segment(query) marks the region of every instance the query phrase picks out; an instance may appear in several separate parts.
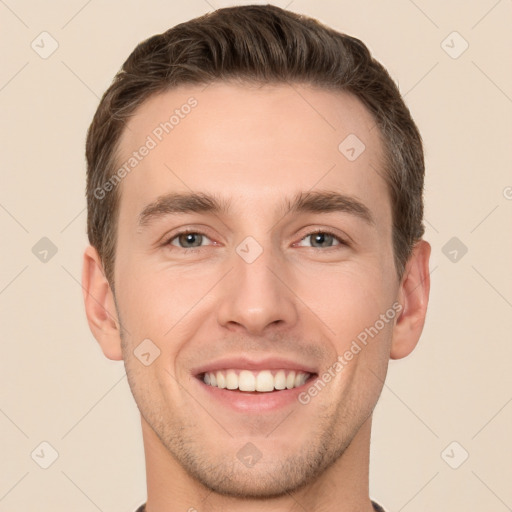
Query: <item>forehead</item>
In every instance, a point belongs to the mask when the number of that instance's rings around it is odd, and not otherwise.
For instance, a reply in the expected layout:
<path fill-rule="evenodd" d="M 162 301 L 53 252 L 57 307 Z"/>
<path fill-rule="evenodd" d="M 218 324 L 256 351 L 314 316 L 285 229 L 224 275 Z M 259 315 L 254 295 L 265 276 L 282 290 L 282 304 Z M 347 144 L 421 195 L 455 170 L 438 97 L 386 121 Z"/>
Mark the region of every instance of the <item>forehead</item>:
<path fill-rule="evenodd" d="M 282 195 L 293 196 L 298 192 L 321 188 L 355 196 L 368 204 L 378 218 L 389 219 L 389 205 L 382 198 L 388 195 L 381 175 L 383 148 L 372 116 L 358 99 L 346 92 L 333 92 L 298 84 L 252 86 L 224 83 L 213 83 L 206 86 L 182 86 L 151 97 L 131 117 L 121 138 L 118 157 L 119 168 L 124 164 L 128 172 L 121 183 L 120 222 L 125 214 L 133 216 L 160 195 L 171 192 L 205 192 L 234 199 L 234 208 L 271 202 L 282 202 Z"/>

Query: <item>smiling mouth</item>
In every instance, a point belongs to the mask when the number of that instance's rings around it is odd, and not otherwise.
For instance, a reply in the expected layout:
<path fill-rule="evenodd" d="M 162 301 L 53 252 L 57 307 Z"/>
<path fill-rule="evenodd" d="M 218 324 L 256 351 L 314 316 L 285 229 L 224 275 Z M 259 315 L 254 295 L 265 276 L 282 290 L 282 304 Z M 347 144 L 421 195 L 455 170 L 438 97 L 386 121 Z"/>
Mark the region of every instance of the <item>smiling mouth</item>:
<path fill-rule="evenodd" d="M 206 385 L 235 392 L 252 393 L 256 394 L 282 391 L 300 387 L 315 377 L 315 373 L 285 369 L 253 371 L 249 370 L 231 369 L 213 371 L 201 373 L 196 377 Z"/>

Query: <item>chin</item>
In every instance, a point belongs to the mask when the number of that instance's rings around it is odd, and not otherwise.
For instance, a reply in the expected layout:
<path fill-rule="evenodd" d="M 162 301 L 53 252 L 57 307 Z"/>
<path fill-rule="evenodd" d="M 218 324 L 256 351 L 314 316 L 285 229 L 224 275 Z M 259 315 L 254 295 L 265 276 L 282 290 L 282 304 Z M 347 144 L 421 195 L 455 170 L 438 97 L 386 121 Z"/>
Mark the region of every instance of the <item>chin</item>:
<path fill-rule="evenodd" d="M 190 475 L 210 491 L 226 497 L 264 500 L 289 495 L 311 484 L 332 464 L 341 456 L 343 450 L 333 450 L 328 443 L 322 443 L 318 445 L 314 443 L 301 447 L 293 454 L 278 454 L 277 451 L 260 453 L 260 458 L 255 461 L 258 456 L 248 442 L 245 451 L 241 450 L 233 457 L 223 455 L 217 458 L 210 453 L 211 460 L 189 454 L 181 458 L 181 463 Z M 253 459 L 248 461 L 248 467 L 242 462 L 246 453 L 253 454 Z"/>
<path fill-rule="evenodd" d="M 289 466 L 271 469 L 262 466 L 258 469 L 257 467 L 241 469 L 237 464 L 235 467 L 227 471 L 223 471 L 217 466 L 215 475 L 202 473 L 194 475 L 201 484 L 209 490 L 219 495 L 235 498 L 256 499 L 264 500 L 286 496 L 308 485 L 314 478 L 303 471 L 289 471 Z"/>

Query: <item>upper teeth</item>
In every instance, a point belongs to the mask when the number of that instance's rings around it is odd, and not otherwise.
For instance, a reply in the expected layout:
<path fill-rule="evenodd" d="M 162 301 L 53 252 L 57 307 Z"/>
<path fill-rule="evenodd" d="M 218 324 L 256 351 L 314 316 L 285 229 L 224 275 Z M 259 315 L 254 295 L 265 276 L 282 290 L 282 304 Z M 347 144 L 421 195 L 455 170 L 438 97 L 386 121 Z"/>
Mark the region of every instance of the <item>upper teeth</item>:
<path fill-rule="evenodd" d="M 212 372 L 206 372 L 202 378 L 205 384 L 221 388 L 226 388 L 230 390 L 250 391 L 269 392 L 275 389 L 279 390 L 290 389 L 303 385 L 311 374 L 302 371 L 276 370 L 278 371 L 265 370 L 257 372 L 253 372 L 248 370 L 238 370 L 231 369 Z"/>

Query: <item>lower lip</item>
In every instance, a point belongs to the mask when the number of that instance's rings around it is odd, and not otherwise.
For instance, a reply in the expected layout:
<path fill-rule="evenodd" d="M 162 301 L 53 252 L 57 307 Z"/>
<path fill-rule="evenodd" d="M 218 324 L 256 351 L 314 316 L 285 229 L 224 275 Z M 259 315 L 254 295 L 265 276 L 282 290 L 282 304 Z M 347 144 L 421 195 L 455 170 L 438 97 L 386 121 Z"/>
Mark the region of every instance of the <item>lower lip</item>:
<path fill-rule="evenodd" d="M 298 402 L 298 395 L 306 389 L 314 378 L 310 377 L 305 384 L 296 388 L 270 392 L 242 392 L 238 390 L 228 390 L 205 384 L 202 380 L 196 378 L 199 385 L 210 397 L 228 407 L 238 412 L 251 413 L 255 413 L 268 412 L 278 410 Z"/>

